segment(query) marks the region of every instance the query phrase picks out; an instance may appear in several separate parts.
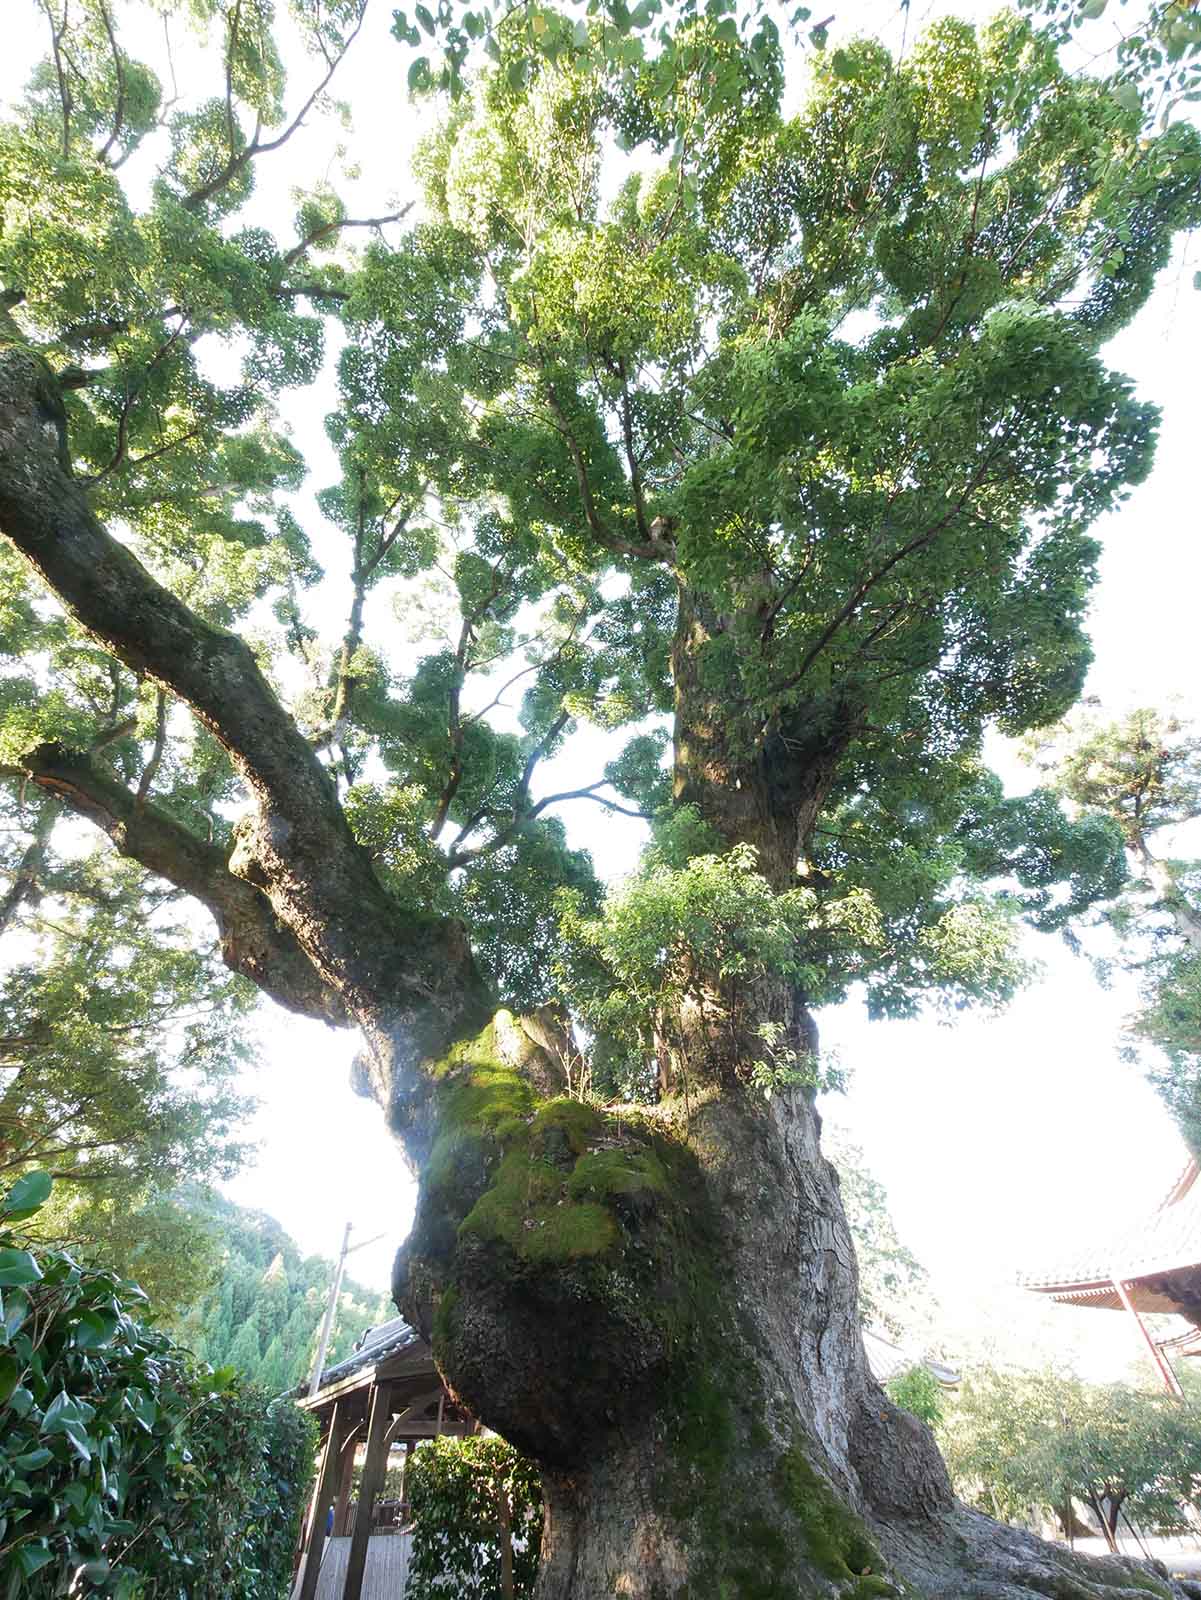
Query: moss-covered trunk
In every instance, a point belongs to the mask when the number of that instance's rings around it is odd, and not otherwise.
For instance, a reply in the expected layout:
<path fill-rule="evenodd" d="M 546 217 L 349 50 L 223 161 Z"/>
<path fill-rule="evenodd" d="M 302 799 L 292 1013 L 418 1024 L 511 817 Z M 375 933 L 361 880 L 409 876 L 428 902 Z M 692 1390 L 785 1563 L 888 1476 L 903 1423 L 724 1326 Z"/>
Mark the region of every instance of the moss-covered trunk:
<path fill-rule="evenodd" d="M 616 1595 L 651 1600 L 789 1600 L 893 1594 L 1000 1600 L 1043 1594 L 1067 1600 L 1189 1592 L 1127 1561 L 1089 1562 L 954 1506 L 940 1457 L 926 1428 L 891 1405 L 868 1373 L 857 1325 L 855 1261 L 834 1172 L 819 1151 L 819 1121 L 807 1092 L 763 1095 L 714 1084 L 685 1102 L 602 1110 L 563 1096 L 548 1017 L 521 1020 L 500 1012 L 490 1027 L 444 1062 L 435 1098 L 440 1116 L 411 1239 L 397 1261 L 397 1301 L 428 1335 L 446 1380 L 472 1411 L 542 1465 L 548 1512 L 538 1600 L 599 1600 Z"/>
<path fill-rule="evenodd" d="M 867 1374 L 856 1325 L 854 1257 L 833 1171 L 818 1152 L 818 1121 L 807 1094 L 773 1097 L 707 1085 L 685 1102 L 602 1111 L 554 1093 L 554 1059 L 518 1020 L 502 1014 L 479 1040 L 453 1053 L 442 1080 L 440 1129 L 424 1179 L 414 1234 L 398 1265 L 397 1298 L 430 1336 L 446 1379 L 473 1411 L 544 1465 L 550 1509 L 541 1593 L 560 1600 L 615 1594 L 784 1596 L 876 1592 L 883 1563 L 862 1520 L 866 1476 L 855 1463 L 865 1448 L 912 1479 L 905 1497 L 911 1509 L 932 1511 L 950 1501 L 941 1463 L 916 1423 L 893 1409 Z"/>
<path fill-rule="evenodd" d="M 446 1381 L 472 1411 L 542 1465 L 548 1509 L 538 1600 L 805 1600 L 816 1596 L 1065 1597 L 1175 1592 L 1129 1564 L 1087 1565 L 954 1505 L 944 1467 L 928 1429 L 890 1403 L 868 1372 L 858 1325 L 856 1262 L 833 1168 L 823 1159 L 812 1092 L 795 1087 L 763 1096 L 763 1023 L 788 1060 L 803 1060 L 817 1041 L 803 995 L 779 975 L 711 973 L 700 949 L 672 1033 L 673 1070 L 661 1071 L 659 1105 L 597 1108 L 572 1098 L 562 1062 L 571 1056 L 554 1011 L 518 1019 L 501 1012 L 478 1038 L 457 1046 L 435 1071 L 429 1146 L 413 1233 L 396 1264 L 397 1303 L 430 1338 Z M 760 870 L 777 891 L 789 888 L 857 717 L 845 697 L 799 707 L 761 730 L 745 727 L 718 662 L 729 621 L 684 591 L 673 657 L 677 803 L 693 805 L 725 845 L 754 845 Z"/>

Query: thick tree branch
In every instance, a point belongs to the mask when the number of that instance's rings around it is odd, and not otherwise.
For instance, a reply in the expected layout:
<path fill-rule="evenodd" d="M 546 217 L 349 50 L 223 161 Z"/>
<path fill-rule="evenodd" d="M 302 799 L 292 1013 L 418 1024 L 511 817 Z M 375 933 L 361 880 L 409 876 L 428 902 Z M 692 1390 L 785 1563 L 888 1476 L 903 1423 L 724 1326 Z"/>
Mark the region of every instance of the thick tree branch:
<path fill-rule="evenodd" d="M 134 672 L 147 676 L 189 705 L 224 748 L 251 791 L 255 811 L 243 820 L 229 870 L 264 891 L 279 919 L 390 1063 L 388 1093 L 397 1130 L 416 1119 L 428 1095 L 420 1064 L 466 1028 L 482 1025 L 491 1001 L 473 963 L 464 931 L 457 923 L 420 919 L 398 908 L 376 877 L 368 855 L 353 838 L 328 772 L 266 682 L 246 641 L 203 620 L 153 578 L 130 551 L 105 531 L 64 462 L 61 420 L 40 401 L 53 376 L 29 351 L 12 347 L 0 354 L 0 528 L 47 582 L 74 617 Z"/>
<path fill-rule="evenodd" d="M 204 904 L 217 923 L 224 961 L 288 1009 L 339 1025 L 349 1020 L 337 996 L 321 980 L 291 934 L 278 923 L 264 894 L 230 872 L 227 857 L 220 848 L 202 841 L 160 809 L 133 794 L 84 754 L 48 742 L 27 754 L 19 766 L 6 772 L 36 785 L 52 801 L 46 809 L 55 813 L 65 806 L 103 830 L 119 852 L 171 882 Z"/>
<path fill-rule="evenodd" d="M 623 437 L 632 490 L 634 497 L 637 526 L 642 540 L 649 543 L 651 536 L 645 508 L 641 472 L 634 440 L 631 401 L 626 367 L 623 359 L 617 362 L 621 384 L 622 404 L 621 409 Z"/>

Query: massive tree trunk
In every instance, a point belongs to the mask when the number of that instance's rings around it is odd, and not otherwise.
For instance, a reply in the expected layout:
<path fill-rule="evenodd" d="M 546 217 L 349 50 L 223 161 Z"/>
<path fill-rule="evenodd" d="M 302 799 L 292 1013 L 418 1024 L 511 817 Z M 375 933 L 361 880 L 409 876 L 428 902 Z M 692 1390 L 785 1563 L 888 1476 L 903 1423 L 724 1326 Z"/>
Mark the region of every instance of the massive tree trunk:
<path fill-rule="evenodd" d="M 1090 1563 L 957 1506 L 929 1429 L 890 1403 L 868 1370 L 858 1324 L 856 1263 L 834 1169 L 820 1153 L 820 1123 L 811 1091 L 794 1088 L 767 1098 L 751 1082 L 762 1052 L 761 1023 L 800 1057 L 815 1047 L 816 1031 L 801 994 L 781 978 L 739 984 L 709 979 L 705 995 L 676 1021 L 676 1044 L 688 1059 L 657 1106 L 600 1110 L 569 1099 L 555 1017 L 497 1018 L 438 1068 L 437 1128 L 412 1236 L 398 1258 L 394 1289 L 399 1306 L 428 1334 L 444 1377 L 469 1408 L 542 1464 L 548 1509 L 538 1600 L 711 1600 L 797 1600 L 807 1596 L 1074 1597 L 1175 1592 L 1134 1562 Z M 774 885 L 788 888 L 855 722 L 854 707 L 832 701 L 747 737 L 720 686 L 709 684 L 702 655 L 724 623 L 685 592 L 675 648 L 677 800 L 693 804 L 727 844 L 750 843 Z"/>
<path fill-rule="evenodd" d="M 538 1600 L 710 1600 L 805 1600 L 816 1596 L 922 1595 L 928 1600 L 1014 1600 L 1039 1594 L 1070 1600 L 1201 1593 L 1124 1558 L 1092 1562 L 956 1505 L 930 1431 L 891 1404 L 867 1371 L 856 1315 L 857 1271 L 834 1170 L 819 1152 L 819 1120 L 807 1091 L 763 1097 L 719 1084 L 655 1108 L 603 1112 L 566 1098 L 545 1018 L 515 1019 L 502 1012 L 478 1039 L 453 1051 L 441 1078 L 439 1132 L 423 1179 L 415 1229 L 398 1260 L 394 1287 L 399 1305 L 428 1334 L 447 1382 L 476 1414 L 542 1463 L 548 1510 Z"/>
<path fill-rule="evenodd" d="M 819 1122 L 809 1093 L 793 1089 L 767 1100 L 748 1082 L 767 1020 L 801 1053 L 814 1042 L 803 998 L 775 979 L 723 990 L 679 1020 L 687 1087 L 654 1107 L 599 1109 L 568 1097 L 559 1018 L 492 1016 L 461 925 L 405 911 L 385 891 L 343 817 L 333 784 L 238 638 L 197 618 L 99 524 L 69 466 L 52 376 L 27 350 L 0 347 L 0 527 L 81 623 L 122 661 L 184 700 L 227 750 L 253 802 L 229 857 L 128 792 L 85 754 L 45 745 L 22 758 L 17 774 L 103 828 L 119 849 L 197 897 L 217 919 L 225 960 L 285 1006 L 362 1030 L 361 1084 L 376 1096 L 422 1179 L 416 1224 L 396 1268 L 397 1303 L 429 1334 L 446 1379 L 478 1416 L 532 1454 L 544 1469 L 548 1510 L 540 1599 L 771 1600 L 899 1594 L 996 1600 L 1199 1594 L 1126 1561 L 1088 1563 L 956 1507 L 929 1432 L 891 1406 L 868 1374 L 856 1321 L 856 1267 L 834 1171 L 819 1153 Z M 681 609 L 678 797 L 695 803 L 728 842 L 752 842 L 772 883 L 788 884 L 856 712 L 834 702 L 802 708 L 745 748 L 730 738 L 720 699 L 706 684 L 699 653 L 722 623 L 686 594 Z"/>

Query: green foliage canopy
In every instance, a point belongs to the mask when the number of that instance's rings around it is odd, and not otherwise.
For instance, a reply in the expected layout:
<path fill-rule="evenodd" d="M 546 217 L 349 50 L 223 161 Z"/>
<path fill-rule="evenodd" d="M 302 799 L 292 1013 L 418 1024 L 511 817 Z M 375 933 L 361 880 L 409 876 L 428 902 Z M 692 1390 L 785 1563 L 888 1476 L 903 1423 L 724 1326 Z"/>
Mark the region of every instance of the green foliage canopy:
<path fill-rule="evenodd" d="M 3 808 L 12 830 L 0 845 L 0 862 L 11 878 L 0 915 L 5 963 L 0 976 L 0 1173 L 10 1180 L 24 1170 L 46 1167 L 57 1181 L 53 1199 L 36 1220 L 38 1233 L 136 1279 L 162 1310 L 188 1302 L 203 1288 L 214 1265 L 190 1216 L 170 1197 L 181 1184 L 226 1179 L 239 1169 L 249 1152 L 239 1132 L 252 1103 L 235 1085 L 246 1059 L 242 1028 L 255 991 L 227 971 L 198 937 L 177 898 L 107 850 L 79 852 L 79 840 L 54 801 L 23 808 L 19 799 Z"/>
<path fill-rule="evenodd" d="M 97 513 L 206 625 L 248 633 L 396 901 L 413 914 L 462 916 L 501 1002 L 525 1008 L 560 992 L 598 1008 L 629 981 L 663 1010 L 681 979 L 651 935 L 706 873 L 752 904 L 773 894 L 772 950 L 736 948 L 738 985 L 784 971 L 817 1003 L 862 984 L 874 1013 L 908 1015 L 929 995 L 953 1005 L 1003 1002 L 1025 975 L 1013 945 L 1019 915 L 1051 927 L 1117 882 L 1122 862 L 1111 832 L 1067 817 L 1045 796 L 1007 802 L 979 763 L 986 728 L 1015 732 L 1059 717 L 1078 692 L 1089 657 L 1082 626 L 1097 550 L 1089 531 L 1150 469 L 1156 419 L 1099 351 L 1141 308 L 1178 232 L 1201 213 L 1201 140 L 1183 121 L 1151 135 L 1120 84 L 1067 71 L 1029 21 L 937 22 L 899 59 L 868 39 L 830 51 L 815 37 L 800 109 L 785 114 L 779 40 L 757 12 L 687 18 L 651 50 L 597 48 L 592 20 L 529 9 L 511 29 L 480 22 L 493 58 L 423 146 L 417 214 L 351 218 L 331 188 L 298 194 L 295 234 L 281 240 L 245 220 L 255 175 L 319 101 L 362 19 L 362 5 L 299 8 L 311 85 L 293 96 L 270 36 L 270 7 L 207 7 L 224 62 L 210 97 L 166 103 L 89 3 L 52 30 L 50 60 L 0 133 L 0 267 L 7 341 L 51 368 L 75 471 Z M 229 934 L 228 864 L 238 864 L 240 783 L 213 736 L 89 639 L 14 559 L 4 567 L 8 774 L 49 787 L 70 754 L 70 800 L 145 866 L 187 886 L 215 915 L 230 959 L 271 987 Z M 797 830 L 776 853 L 707 812 L 719 839 L 647 870 L 603 912 L 591 867 L 550 813 L 570 800 L 651 816 L 667 803 L 661 723 L 676 709 L 674 801 L 759 774 Z M 278 417 L 282 395 L 313 383 L 331 330 L 339 341 L 337 398 L 327 422 L 339 476 L 321 491 L 321 566 L 288 501 L 304 468 Z M 542 774 L 584 724 L 630 737 L 595 782 L 547 793 Z M 323 631 L 322 568 L 343 578 L 348 607 L 340 638 Z M 381 618 L 390 601 L 418 637 L 409 659 Z M 136 196 L 117 164 L 136 151 L 156 177 Z M 649 1048 L 617 1017 L 615 1053 Z M 352 253 L 349 230 L 371 223 L 372 243 Z M 657 17 L 653 7 L 617 29 L 638 34 Z M 423 32 L 456 25 L 445 7 Z"/>
<path fill-rule="evenodd" d="M 1187 1513 L 1201 1490 L 1201 1430 L 1196 1402 L 1162 1394 L 1148 1395 L 1122 1385 L 1093 1386 L 1053 1372 L 1014 1374 L 985 1368 L 967 1378 L 942 1435 L 946 1456 L 961 1495 L 977 1498 L 983 1508 L 1021 1522 L 1035 1506 L 1061 1516 L 1074 1496 L 1091 1507 L 1113 1549 L 1120 1515 L 1157 1532 L 1181 1532 L 1191 1526 Z"/>

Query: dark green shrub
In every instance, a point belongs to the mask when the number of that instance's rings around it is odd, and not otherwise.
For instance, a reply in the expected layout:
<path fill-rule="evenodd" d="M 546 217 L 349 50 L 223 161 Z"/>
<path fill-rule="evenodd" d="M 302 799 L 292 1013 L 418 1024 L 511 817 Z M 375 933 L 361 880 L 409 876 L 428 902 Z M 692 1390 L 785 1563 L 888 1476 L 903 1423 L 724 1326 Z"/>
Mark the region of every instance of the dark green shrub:
<path fill-rule="evenodd" d="M 473 1437 L 464 1439 L 439 1438 L 413 1452 L 406 1474 L 406 1489 L 414 1522 L 406 1600 L 440 1600 L 448 1593 L 466 1600 L 500 1600 L 505 1517 L 502 1496 L 507 1503 L 513 1555 L 513 1594 L 519 1598 L 532 1595 L 540 1557 L 542 1533 L 542 1494 L 536 1467 L 499 1437 Z"/>
<path fill-rule="evenodd" d="M 213 1372 L 148 1323 L 145 1298 L 135 1285 L 103 1272 L 83 1268 L 61 1251 L 31 1251 L 13 1228 L 45 1203 L 51 1180 L 34 1172 L 19 1180 L 0 1206 L 0 1596 L 33 1600 L 77 1592 L 138 1600 L 281 1600 L 288 1593 L 292 1545 L 313 1457 L 309 1424 L 287 1405 L 270 1412 L 266 1396 L 239 1384 L 232 1369 Z"/>

